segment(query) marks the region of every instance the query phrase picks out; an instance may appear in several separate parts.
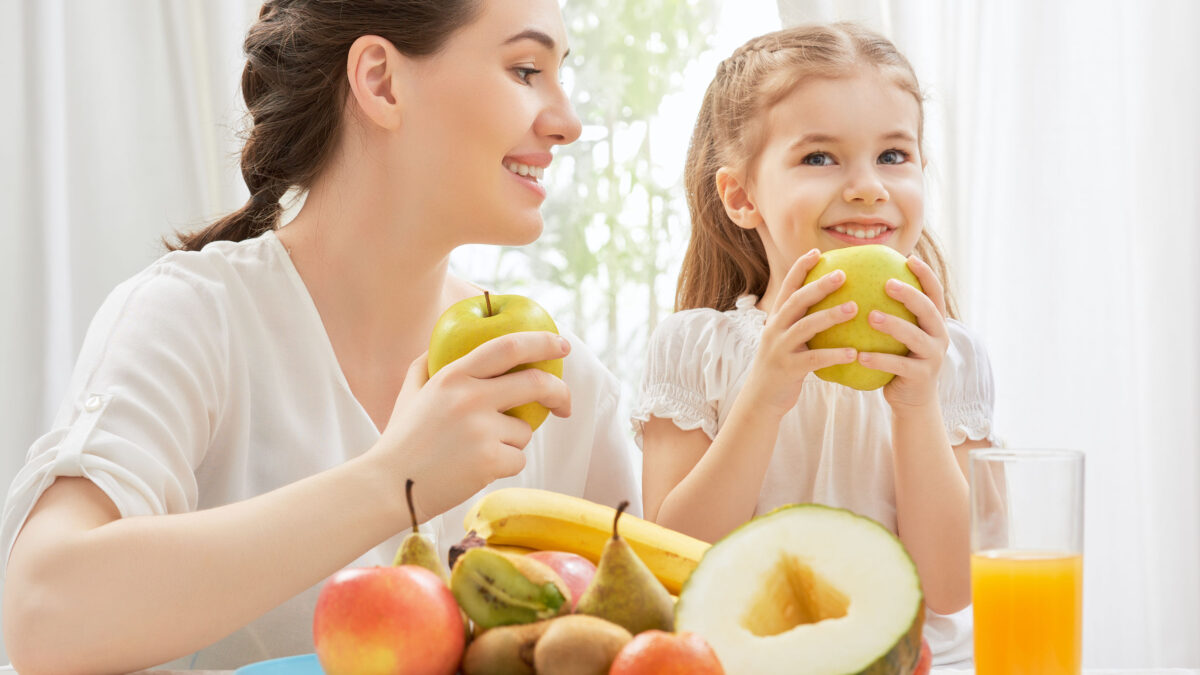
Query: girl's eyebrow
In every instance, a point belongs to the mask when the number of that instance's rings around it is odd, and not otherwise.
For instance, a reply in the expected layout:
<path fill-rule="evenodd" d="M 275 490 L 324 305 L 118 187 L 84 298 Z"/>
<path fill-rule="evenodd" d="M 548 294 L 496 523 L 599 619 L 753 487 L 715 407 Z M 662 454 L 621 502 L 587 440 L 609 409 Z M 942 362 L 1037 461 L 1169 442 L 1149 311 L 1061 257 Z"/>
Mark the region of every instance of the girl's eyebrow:
<path fill-rule="evenodd" d="M 793 142 L 789 146 L 789 150 L 812 144 L 823 144 L 836 143 L 838 139 L 834 136 L 822 133 L 808 133 Z"/>
<path fill-rule="evenodd" d="M 556 50 L 556 42 L 551 36 L 544 32 L 530 28 L 522 31 L 508 38 L 503 44 L 506 45 L 523 40 L 531 40 L 540 44 L 552 52 Z M 565 49 L 562 57 L 564 61 L 571 50 Z"/>
<path fill-rule="evenodd" d="M 811 144 L 834 144 L 839 141 L 838 137 L 824 133 L 808 133 L 791 143 L 788 147 L 789 151 Z M 915 142 L 913 135 L 906 131 L 902 130 L 896 130 L 883 135 L 880 140 L 887 141 L 900 141 Z"/>

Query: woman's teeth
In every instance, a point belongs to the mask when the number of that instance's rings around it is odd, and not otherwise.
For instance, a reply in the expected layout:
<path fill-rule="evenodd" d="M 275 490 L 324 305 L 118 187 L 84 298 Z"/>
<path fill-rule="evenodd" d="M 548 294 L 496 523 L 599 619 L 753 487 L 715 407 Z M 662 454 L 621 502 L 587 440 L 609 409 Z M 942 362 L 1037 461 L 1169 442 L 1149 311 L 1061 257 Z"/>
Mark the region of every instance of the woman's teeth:
<path fill-rule="evenodd" d="M 538 182 L 543 178 L 545 169 L 542 167 L 531 166 L 514 162 L 509 162 L 504 165 L 508 170 L 518 175 L 528 177 L 533 179 Z"/>
<path fill-rule="evenodd" d="M 852 236 L 859 239 L 873 239 L 886 232 L 888 228 L 883 226 L 871 228 L 849 228 L 842 226 L 834 226 L 832 229 L 837 232 L 845 235 Z"/>

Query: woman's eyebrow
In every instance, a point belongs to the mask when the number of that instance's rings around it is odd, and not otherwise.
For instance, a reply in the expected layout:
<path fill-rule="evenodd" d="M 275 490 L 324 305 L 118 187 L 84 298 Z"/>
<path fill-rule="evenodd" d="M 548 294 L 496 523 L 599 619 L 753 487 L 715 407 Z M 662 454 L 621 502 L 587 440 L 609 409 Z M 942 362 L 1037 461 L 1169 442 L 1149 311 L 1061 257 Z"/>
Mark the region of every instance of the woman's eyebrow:
<path fill-rule="evenodd" d="M 540 44 L 552 52 L 556 50 L 556 42 L 551 36 L 541 31 L 534 29 L 526 29 L 503 41 L 505 45 L 524 40 L 531 40 Z M 568 48 L 563 54 L 563 60 L 571 52 Z"/>

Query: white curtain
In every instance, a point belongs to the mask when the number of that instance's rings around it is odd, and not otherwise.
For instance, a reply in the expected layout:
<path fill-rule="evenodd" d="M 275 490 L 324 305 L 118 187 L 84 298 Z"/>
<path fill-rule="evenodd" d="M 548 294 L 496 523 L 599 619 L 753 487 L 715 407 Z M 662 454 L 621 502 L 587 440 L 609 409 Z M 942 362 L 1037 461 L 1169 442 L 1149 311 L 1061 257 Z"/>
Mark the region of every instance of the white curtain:
<path fill-rule="evenodd" d="M 1118 0 L 901 1 L 837 2 L 778 0 L 784 25 L 816 20 L 857 19 L 887 33 L 911 59 L 930 97 L 927 104 L 933 225 L 948 246 L 966 319 L 986 340 L 997 380 L 997 428 L 1010 447 L 1075 447 L 1086 451 L 1084 667 L 1199 667 L 1200 663 L 1200 345 L 1200 46 L 1200 4 L 1186 0 L 1131 3 Z"/>

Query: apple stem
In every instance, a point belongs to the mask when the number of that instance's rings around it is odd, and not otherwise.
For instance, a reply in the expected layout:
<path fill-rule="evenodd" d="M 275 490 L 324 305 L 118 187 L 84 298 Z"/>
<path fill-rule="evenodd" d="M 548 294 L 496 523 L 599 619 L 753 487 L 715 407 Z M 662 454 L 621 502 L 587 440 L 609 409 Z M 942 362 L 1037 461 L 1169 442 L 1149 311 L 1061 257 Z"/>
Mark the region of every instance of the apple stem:
<path fill-rule="evenodd" d="M 485 300 L 487 313 L 486 314 L 487 318 L 493 316 L 493 311 L 492 306 L 490 300 L 490 296 L 489 292 L 485 290 L 484 293 Z"/>
<path fill-rule="evenodd" d="M 613 528 L 613 540 L 620 539 L 617 530 L 617 522 L 630 503 L 628 500 L 623 500 L 618 506 L 614 517 Z"/>
<path fill-rule="evenodd" d="M 407 479 L 406 484 L 406 498 L 412 524 L 412 534 L 418 534 L 418 524 L 413 501 L 412 492 L 414 481 L 411 479 Z"/>

